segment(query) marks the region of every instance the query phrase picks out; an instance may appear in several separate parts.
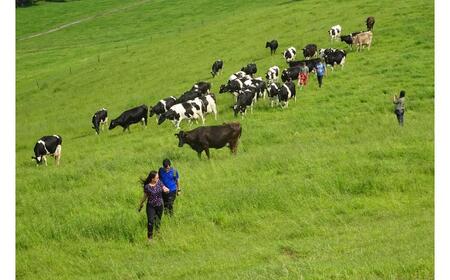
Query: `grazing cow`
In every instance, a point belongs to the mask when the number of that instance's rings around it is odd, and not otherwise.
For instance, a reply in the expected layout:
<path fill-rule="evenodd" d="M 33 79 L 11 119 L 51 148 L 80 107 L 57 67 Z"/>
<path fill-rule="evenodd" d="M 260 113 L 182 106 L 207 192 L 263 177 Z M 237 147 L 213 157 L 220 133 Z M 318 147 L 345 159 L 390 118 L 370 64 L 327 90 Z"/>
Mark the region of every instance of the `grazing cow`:
<path fill-rule="evenodd" d="M 108 120 L 107 113 L 107 109 L 103 108 L 95 113 L 92 118 L 93 129 L 95 129 L 97 135 L 100 133 L 100 127 L 102 131 L 103 130 L 105 125 L 106 125 Z"/>
<path fill-rule="evenodd" d="M 275 53 L 276 49 L 278 48 L 278 44 L 277 40 L 273 40 L 269 42 L 266 42 L 266 48 L 270 47 L 271 55 Z"/>
<path fill-rule="evenodd" d="M 151 106 L 149 116 L 151 117 L 156 114 L 156 120 L 158 120 L 159 116 L 164 113 L 169 109 L 175 104 L 176 104 L 177 99 L 175 98 L 177 97 L 172 96 L 168 97 L 159 101 L 158 102 L 155 106 Z"/>
<path fill-rule="evenodd" d="M 279 77 L 280 71 L 279 67 L 277 66 L 273 66 L 269 68 L 266 74 L 266 78 L 270 84 L 271 83 L 277 81 Z"/>
<path fill-rule="evenodd" d="M 285 59 L 287 62 L 295 60 L 296 53 L 296 49 L 294 47 L 290 47 L 282 53 L 284 54 L 283 55 Z"/>
<path fill-rule="evenodd" d="M 268 86 L 267 90 L 269 99 L 271 102 L 271 107 L 273 107 L 273 103 L 275 102 L 278 103 L 278 96 L 281 85 L 280 83 L 272 83 Z"/>
<path fill-rule="evenodd" d="M 109 129 L 110 130 L 114 129 L 118 125 L 122 127 L 124 132 L 127 128 L 129 132 L 130 131 L 129 127 L 130 125 L 135 123 L 142 122 L 142 124 L 146 126 L 147 125 L 148 111 L 148 107 L 145 105 L 140 105 L 140 106 L 133 108 L 123 112 L 118 118 L 112 120 L 110 124 Z"/>
<path fill-rule="evenodd" d="M 341 65 L 341 68 L 345 67 L 344 66 L 345 61 L 346 57 L 346 53 L 344 50 L 334 49 L 327 49 L 326 51 L 325 49 L 324 55 L 323 57 L 326 64 L 327 65 L 331 66 L 331 69 L 334 70 L 334 66 L 337 65 Z"/>
<path fill-rule="evenodd" d="M 350 47 L 352 50 L 353 38 L 353 37 L 365 31 L 359 31 L 357 32 L 352 32 L 352 33 L 348 35 L 344 35 L 340 36 L 340 40 L 343 42 L 347 43 Z"/>
<path fill-rule="evenodd" d="M 228 144 L 232 154 L 236 154 L 237 150 L 238 142 L 242 132 L 242 129 L 240 123 L 236 122 L 234 123 L 224 123 L 224 125 L 199 127 L 187 132 L 181 131 L 175 134 L 179 140 L 178 146 L 181 147 L 186 143 L 194 150 L 198 153 L 198 157 L 201 158 L 201 154 L 204 150 L 209 160 L 210 158 L 209 148 L 219 149 Z"/>
<path fill-rule="evenodd" d="M 290 81 L 288 81 L 284 83 L 279 90 L 278 98 L 280 103 L 282 107 L 286 107 L 287 109 L 289 100 L 290 99 L 294 98 L 295 102 L 296 100 L 296 90 L 294 82 Z"/>
<path fill-rule="evenodd" d="M 212 73 L 213 78 L 220 73 L 223 67 L 223 61 L 219 59 L 220 60 L 217 60 L 213 63 L 212 68 L 211 75 Z"/>
<path fill-rule="evenodd" d="M 266 84 L 266 82 L 262 80 L 263 79 L 259 77 L 248 81 L 247 82 L 246 84 L 245 82 L 246 88 L 253 88 L 256 94 L 257 99 L 258 98 L 262 97 L 265 98 Z M 249 81 L 250 83 L 250 84 L 248 83 Z"/>
<path fill-rule="evenodd" d="M 62 143 L 62 137 L 58 135 L 53 135 L 51 136 L 44 136 L 40 138 L 37 142 L 34 147 L 34 156 L 31 158 L 35 160 L 37 165 L 41 164 L 43 161 L 47 167 L 47 163 L 46 156 L 49 155 L 54 156 L 56 161 L 56 165 L 59 165 L 61 155 Z"/>
<path fill-rule="evenodd" d="M 237 103 L 236 101 L 235 105 L 231 106 L 234 112 L 234 116 L 236 117 L 238 113 L 241 113 L 242 117 L 246 114 L 247 107 L 251 106 L 250 107 L 252 113 L 253 111 L 253 105 L 256 98 L 256 93 L 255 89 L 249 88 L 247 88 L 242 91 L 239 94 L 237 98 Z"/>
<path fill-rule="evenodd" d="M 248 64 L 246 65 L 248 66 L 242 67 L 241 71 L 245 72 L 248 75 L 253 76 L 257 71 L 257 67 L 255 63 L 252 63 Z"/>
<path fill-rule="evenodd" d="M 353 44 L 355 44 L 357 48 L 357 51 L 361 51 L 360 50 L 362 46 L 366 45 L 368 46 L 368 50 L 370 50 L 370 48 L 372 40 L 373 35 L 371 31 L 367 31 L 356 35 L 353 37 Z"/>
<path fill-rule="evenodd" d="M 203 94 L 199 91 L 187 91 L 184 93 L 177 99 L 176 100 L 175 104 L 177 104 L 184 103 L 188 101 L 193 100 L 198 97 L 201 97 L 202 95 Z"/>
<path fill-rule="evenodd" d="M 208 82 L 201 81 L 193 85 L 191 89 L 189 90 L 192 92 L 198 92 L 204 95 L 209 93 L 211 88 L 211 84 Z"/>
<path fill-rule="evenodd" d="M 373 30 L 373 27 L 375 23 L 375 18 L 373 16 L 369 16 L 366 20 L 366 22 L 367 30 L 369 31 Z"/>
<path fill-rule="evenodd" d="M 228 81 L 232 81 L 233 80 L 243 78 L 247 75 L 244 71 L 239 71 L 233 74 L 229 77 Z"/>
<path fill-rule="evenodd" d="M 341 33 L 342 29 L 340 25 L 334 25 L 336 26 L 332 26 L 328 32 L 330 36 L 331 40 L 331 41 L 336 40 L 338 39 Z"/>
<path fill-rule="evenodd" d="M 233 95 L 237 96 L 238 91 L 244 88 L 247 79 L 243 78 L 239 79 L 236 79 L 229 81 L 228 82 L 226 85 L 224 84 L 220 86 L 219 92 L 220 94 L 225 92 L 229 92 L 234 94 Z"/>
<path fill-rule="evenodd" d="M 303 54 L 306 60 L 307 59 L 311 58 L 316 55 L 317 51 L 317 45 L 315 44 L 309 44 L 305 46 L 306 47 L 301 50 L 303 50 Z"/>
<path fill-rule="evenodd" d="M 176 129 L 180 129 L 180 123 L 183 119 L 187 119 L 189 122 L 193 119 L 196 120 L 200 118 L 204 124 L 204 119 L 203 117 L 201 99 L 195 99 L 190 101 L 173 105 L 169 110 L 161 115 L 158 120 L 158 125 L 162 124 L 167 118 L 172 121 L 176 128 Z"/>

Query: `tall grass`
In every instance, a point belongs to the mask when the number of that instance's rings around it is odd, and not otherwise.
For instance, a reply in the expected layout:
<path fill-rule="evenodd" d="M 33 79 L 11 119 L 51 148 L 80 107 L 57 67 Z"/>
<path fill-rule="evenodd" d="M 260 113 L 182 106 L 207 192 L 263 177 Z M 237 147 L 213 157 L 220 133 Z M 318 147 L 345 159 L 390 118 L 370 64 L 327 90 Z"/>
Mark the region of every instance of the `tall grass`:
<path fill-rule="evenodd" d="M 16 273 L 18 279 L 133 279 L 164 278 L 237 279 L 432 279 L 434 274 L 434 187 L 434 81 L 434 58 L 433 1 L 373 1 L 369 3 L 354 1 L 228 1 L 219 3 L 211 1 L 121 1 L 105 0 L 42 4 L 17 11 L 17 39 L 84 18 L 93 18 L 59 31 L 16 42 Z M 201 159 L 188 147 L 178 148 L 173 126 L 169 122 L 158 126 L 152 117 L 147 128 L 132 125 L 130 133 L 116 129 L 95 135 L 90 123 L 92 113 L 105 106 L 111 119 L 127 109 L 140 104 L 152 105 L 165 96 L 181 94 L 197 81 L 207 80 L 213 83 L 213 93 L 233 73 L 249 62 L 257 62 L 259 76 L 272 65 L 286 66 L 280 52 L 292 45 L 300 49 L 308 43 L 345 48 L 341 43 L 330 44 L 327 31 L 330 26 L 340 24 L 346 33 L 363 29 L 365 17 L 375 15 L 374 42 L 370 51 L 349 52 L 345 68 L 328 73 L 320 90 L 313 76 L 288 109 L 272 108 L 263 99 L 242 122 L 243 131 L 237 155 L 233 156 L 225 149 L 211 151 L 212 160 Z M 176 199 L 174 218 L 163 217 L 162 228 L 151 246 L 146 246 L 146 216 L 136 211 L 142 190 L 138 180 L 160 164 L 168 156 L 180 172 L 183 194 Z M 39 137 L 57 133 L 63 137 L 61 166 L 36 167 L 30 160 L 34 143 Z M 408 93 L 404 128 L 399 128 L 392 110 L 392 98 L 402 88 Z M 208 125 L 234 120 L 230 107 L 233 103 L 232 95 L 218 95 L 219 120 L 207 117 Z M 224 59 L 224 74 L 212 79 L 209 73 L 211 65 L 216 58 Z M 274 57 L 263 46 L 270 39 L 278 39 L 280 46 Z"/>

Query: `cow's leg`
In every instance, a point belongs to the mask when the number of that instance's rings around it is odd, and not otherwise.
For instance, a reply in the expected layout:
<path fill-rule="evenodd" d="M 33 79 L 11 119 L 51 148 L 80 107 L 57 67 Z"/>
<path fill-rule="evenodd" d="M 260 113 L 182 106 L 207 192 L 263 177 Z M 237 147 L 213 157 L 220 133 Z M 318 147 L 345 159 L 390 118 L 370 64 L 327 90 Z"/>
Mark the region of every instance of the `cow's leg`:
<path fill-rule="evenodd" d="M 42 158 L 45 164 L 45 166 L 47 166 L 47 162 L 45 154 L 43 157 L 42 155 Z"/>
<path fill-rule="evenodd" d="M 214 117 L 216 121 L 217 119 L 217 113 L 218 115 L 217 107 L 214 105 L 212 109 L 213 109 Z"/>
<path fill-rule="evenodd" d="M 207 154 L 208 159 L 210 159 L 210 156 L 209 149 L 207 146 L 205 149 L 206 156 Z"/>
<path fill-rule="evenodd" d="M 201 159 L 201 155 L 202 151 L 198 151 L 197 154 L 198 154 L 198 158 Z"/>
<path fill-rule="evenodd" d="M 62 146 L 60 145 L 58 145 L 55 152 L 54 156 L 56 161 L 56 165 L 59 166 L 61 156 Z"/>

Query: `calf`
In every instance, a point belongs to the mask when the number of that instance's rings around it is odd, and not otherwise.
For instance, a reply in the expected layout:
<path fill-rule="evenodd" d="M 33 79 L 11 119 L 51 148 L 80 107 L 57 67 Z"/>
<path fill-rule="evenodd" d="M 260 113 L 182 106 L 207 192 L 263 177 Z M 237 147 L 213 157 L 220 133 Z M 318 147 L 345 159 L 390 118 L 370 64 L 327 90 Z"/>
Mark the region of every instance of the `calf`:
<path fill-rule="evenodd" d="M 295 102 L 296 100 L 296 91 L 295 84 L 291 81 L 286 81 L 279 90 L 278 99 L 282 107 L 286 107 L 287 109 L 289 100 L 290 99 L 294 98 Z"/>
<path fill-rule="evenodd" d="M 324 54 L 324 58 L 326 65 L 332 66 L 331 67 L 331 69 L 334 70 L 334 66 L 337 65 L 341 65 L 341 68 L 345 67 L 344 66 L 345 61 L 346 57 L 346 52 L 343 50 L 336 50 L 334 49 L 327 52 L 326 50 Z"/>
<path fill-rule="evenodd" d="M 185 143 L 198 153 L 198 157 L 201 158 L 201 154 L 204 150 L 209 160 L 210 158 L 209 148 L 213 148 L 218 149 L 223 147 L 228 144 L 232 154 L 236 154 L 237 150 L 238 142 L 242 132 L 242 129 L 240 123 L 237 122 L 233 123 L 224 123 L 224 125 L 199 127 L 187 132 L 181 131 L 175 135 L 179 140 L 178 146 L 182 148 Z"/>
<path fill-rule="evenodd" d="M 303 54 L 305 58 L 306 59 L 307 59 L 311 58 L 317 54 L 317 45 L 315 44 L 309 44 L 305 46 L 306 47 L 301 50 L 303 50 Z"/>
<path fill-rule="evenodd" d="M 127 128 L 129 132 L 130 131 L 129 127 L 130 125 L 135 123 L 142 122 L 145 126 L 147 125 L 148 111 L 148 107 L 145 105 L 140 105 L 140 106 L 133 108 L 123 112 L 118 118 L 112 120 L 110 124 L 109 129 L 110 130 L 114 129 L 118 125 L 122 127 L 124 132 Z"/>
<path fill-rule="evenodd" d="M 341 33 L 342 29 L 340 25 L 334 25 L 336 26 L 332 26 L 328 32 L 330 36 L 331 40 L 331 41 L 336 40 L 338 39 Z"/>
<path fill-rule="evenodd" d="M 354 43 L 357 47 L 357 51 L 360 51 L 361 47 L 365 46 L 366 45 L 368 46 L 368 50 L 370 50 L 370 48 L 372 40 L 372 33 L 371 31 L 367 31 L 356 35 L 353 38 L 353 45 Z"/>
<path fill-rule="evenodd" d="M 248 66 L 242 67 L 241 71 L 245 72 L 248 75 L 253 76 L 257 71 L 257 67 L 255 63 L 252 63 L 248 64 L 246 65 Z"/>
<path fill-rule="evenodd" d="M 46 156 L 49 155 L 54 156 L 56 161 L 56 165 L 59 165 L 61 154 L 62 144 L 62 140 L 61 136 L 57 135 L 53 135 L 51 136 L 44 136 L 40 138 L 37 142 L 34 147 L 34 156 L 31 158 L 35 160 L 37 165 L 41 164 L 43 161 L 47 167 L 47 163 Z"/>
<path fill-rule="evenodd" d="M 156 118 L 158 119 L 160 115 L 164 113 L 168 110 L 175 104 L 176 104 L 177 99 L 175 97 L 171 96 L 169 97 L 168 97 L 159 101 L 158 102 L 156 105 L 150 107 L 150 112 L 149 116 L 151 117 L 156 114 Z"/>
<path fill-rule="evenodd" d="M 279 67 L 277 66 L 273 66 L 269 68 L 266 74 L 266 78 L 270 84 L 271 83 L 277 81 L 279 77 L 280 71 Z"/>
<path fill-rule="evenodd" d="M 283 55 L 285 59 L 287 62 L 295 60 L 296 53 L 296 49 L 294 47 L 290 47 L 282 53 L 284 54 Z"/>
<path fill-rule="evenodd" d="M 218 75 L 221 70 L 222 70 L 223 66 L 223 61 L 219 59 L 220 60 L 217 60 L 213 63 L 212 68 L 211 75 L 212 73 L 213 78 L 217 75 Z"/>
<path fill-rule="evenodd" d="M 100 133 L 100 127 L 102 131 L 103 130 L 105 125 L 106 125 L 108 120 L 107 113 L 107 109 L 103 108 L 95 113 L 92 118 L 93 129 L 95 129 L 97 135 Z"/>
<path fill-rule="evenodd" d="M 273 40 L 269 42 L 266 42 L 266 48 L 270 47 L 271 55 L 275 53 L 276 49 L 278 48 L 278 44 L 277 40 Z"/>
<path fill-rule="evenodd" d="M 366 22 L 367 30 L 370 31 L 372 30 L 375 23 L 375 18 L 373 16 L 369 16 L 366 20 Z"/>
<path fill-rule="evenodd" d="M 192 119 L 196 120 L 201 117 L 203 124 L 204 120 L 202 112 L 202 106 L 204 105 L 197 101 L 201 99 L 195 99 L 195 101 L 192 100 L 190 101 L 173 105 L 169 110 L 161 115 L 158 120 L 158 125 L 160 125 L 167 119 L 171 120 L 177 129 L 180 129 L 180 122 L 184 119 L 191 121 Z"/>

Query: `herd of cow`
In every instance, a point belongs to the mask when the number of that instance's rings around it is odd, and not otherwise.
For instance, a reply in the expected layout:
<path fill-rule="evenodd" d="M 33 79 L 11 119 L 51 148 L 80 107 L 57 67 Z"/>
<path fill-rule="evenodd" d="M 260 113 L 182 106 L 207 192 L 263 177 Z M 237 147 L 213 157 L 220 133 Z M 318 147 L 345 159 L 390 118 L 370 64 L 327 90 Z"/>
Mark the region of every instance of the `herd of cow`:
<path fill-rule="evenodd" d="M 333 70 L 336 65 L 344 66 L 346 55 L 345 50 L 332 48 L 318 49 L 316 44 L 308 44 L 302 49 L 305 60 L 295 61 L 297 50 L 291 46 L 282 53 L 289 67 L 281 72 L 282 84 L 278 82 L 280 75 L 280 69 L 277 65 L 270 67 L 265 76 L 266 80 L 259 77 L 253 77 L 257 70 L 256 64 L 251 63 L 229 77 L 227 83 L 220 86 L 219 93 L 231 92 L 235 97 L 235 103 L 232 107 L 235 117 L 240 113 L 243 118 L 248 107 L 253 112 L 253 106 L 259 98 L 265 99 L 267 94 L 272 108 L 275 102 L 280 104 L 282 108 L 286 108 L 290 99 L 296 100 L 296 88 L 293 81 L 298 79 L 301 65 L 306 65 L 311 73 L 317 64 L 322 61 Z M 110 122 L 109 130 L 121 125 L 123 131 L 128 130 L 130 125 L 141 122 L 146 126 L 148 117 L 156 116 L 158 126 L 166 120 L 171 120 L 178 130 L 181 122 L 185 118 L 188 122 L 201 120 L 204 125 L 206 115 L 213 113 L 217 121 L 217 112 L 216 97 L 211 91 L 211 84 L 207 82 L 198 82 L 179 97 L 170 96 L 159 101 L 149 109 L 145 104 L 125 111 Z M 186 143 L 197 152 L 199 157 L 203 151 L 210 157 L 209 148 L 221 148 L 228 144 L 232 153 L 236 153 L 238 141 L 243 129 L 238 122 L 233 122 L 215 126 L 202 126 L 186 132 L 181 130 L 177 135 L 180 148 Z M 367 31 L 354 32 L 348 35 L 341 35 L 342 29 L 340 25 L 335 25 L 328 31 L 331 41 L 339 39 L 351 46 L 356 45 L 358 51 L 366 45 L 369 50 L 372 42 L 372 31 L 375 21 L 374 17 L 368 17 L 366 21 Z M 58 135 L 40 137 L 35 145 L 33 158 L 38 165 L 44 162 L 47 166 L 46 156 L 50 155 L 55 157 L 58 166 L 61 155 L 62 136 Z M 108 121 L 108 110 L 104 108 L 95 113 L 92 118 L 92 125 L 98 135 Z M 213 63 L 211 73 L 213 78 L 221 72 L 223 67 L 223 60 L 218 60 Z M 266 48 L 270 48 L 271 54 L 275 54 L 279 43 L 275 40 L 266 43 Z"/>

